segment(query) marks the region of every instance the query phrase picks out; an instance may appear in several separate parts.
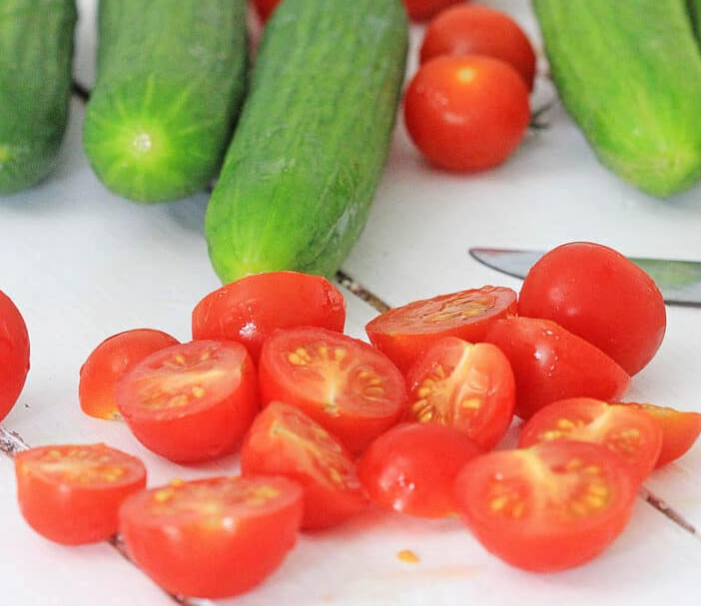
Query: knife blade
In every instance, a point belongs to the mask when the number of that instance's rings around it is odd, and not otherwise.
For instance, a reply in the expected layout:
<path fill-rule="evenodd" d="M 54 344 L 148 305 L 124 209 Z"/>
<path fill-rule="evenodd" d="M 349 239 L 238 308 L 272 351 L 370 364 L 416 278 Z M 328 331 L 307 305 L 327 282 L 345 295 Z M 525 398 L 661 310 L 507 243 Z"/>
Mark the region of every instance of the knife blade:
<path fill-rule="evenodd" d="M 630 258 L 630 260 L 649 274 L 656 283 L 668 305 L 701 307 L 701 262 L 695 261 L 649 258 Z M 507 275 L 521 279 L 525 278 L 529 270 L 545 253 L 541 251 L 490 248 L 472 248 L 468 251 L 473 258 L 484 265 Z"/>

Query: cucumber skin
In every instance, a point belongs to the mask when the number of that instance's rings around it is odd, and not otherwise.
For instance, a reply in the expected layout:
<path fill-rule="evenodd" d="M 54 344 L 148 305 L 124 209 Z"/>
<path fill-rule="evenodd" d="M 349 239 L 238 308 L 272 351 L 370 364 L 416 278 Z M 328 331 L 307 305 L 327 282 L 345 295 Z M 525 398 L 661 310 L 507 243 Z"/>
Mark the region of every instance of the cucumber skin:
<path fill-rule="evenodd" d="M 73 37 L 77 16 L 74 0 L 2 0 L 0 7 L 0 194 L 8 194 L 28 188 L 42 180 L 53 169 L 65 132 L 69 114 Z"/>
<path fill-rule="evenodd" d="M 362 232 L 386 160 L 404 78 L 408 40 L 408 22 L 401 0 L 285 0 L 276 10 L 264 32 L 248 98 L 206 214 L 205 232 L 214 269 L 224 283 L 248 274 L 279 270 L 292 270 L 329 276 L 336 271 Z"/>
<path fill-rule="evenodd" d="M 219 170 L 245 93 L 247 64 L 246 0 L 178 0 L 176 9 L 172 0 L 101 0 L 99 14 L 98 78 L 87 109 L 83 135 L 84 148 L 95 173 L 110 190 L 133 201 L 147 203 L 164 202 L 184 197 L 205 189 Z"/>
<path fill-rule="evenodd" d="M 621 2 L 610 0 L 534 0 L 534 6 L 539 20 L 551 71 L 564 105 L 583 131 L 601 162 L 618 175 L 649 194 L 665 197 L 689 188 L 701 177 L 701 56 L 695 43 L 689 17 L 684 0 L 626 0 Z"/>

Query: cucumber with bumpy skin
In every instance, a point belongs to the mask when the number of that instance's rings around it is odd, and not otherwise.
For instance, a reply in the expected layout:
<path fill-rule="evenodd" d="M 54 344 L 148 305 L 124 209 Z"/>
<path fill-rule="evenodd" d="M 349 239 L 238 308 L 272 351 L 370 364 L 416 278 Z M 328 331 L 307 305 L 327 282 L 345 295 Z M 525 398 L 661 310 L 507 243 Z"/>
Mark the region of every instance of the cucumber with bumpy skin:
<path fill-rule="evenodd" d="M 174 200 L 204 189 L 219 170 L 245 90 L 247 51 L 244 0 L 100 0 L 98 78 L 87 109 L 83 136 L 85 150 L 95 172 L 110 190 L 134 201 L 149 203 Z"/>
<path fill-rule="evenodd" d="M 74 0 L 3 0 L 0 4 L 0 194 L 15 192 L 34 185 L 46 176 L 54 165 L 67 125 L 70 94 L 74 31 L 77 15 Z"/>
<path fill-rule="evenodd" d="M 325 275 L 333 274 L 358 238 L 366 220 L 387 155 L 404 76 L 408 37 L 407 17 L 400 0 L 285 0 L 276 10 L 265 29 L 247 101 L 207 211 L 205 227 L 212 262 L 220 278 L 227 283 L 246 274 L 285 269 Z"/>
<path fill-rule="evenodd" d="M 553 77 L 565 106 L 583 131 L 601 162 L 622 178 L 653 195 L 664 197 L 688 188 L 701 177 L 701 56 L 695 42 L 685 0 L 534 0 Z"/>

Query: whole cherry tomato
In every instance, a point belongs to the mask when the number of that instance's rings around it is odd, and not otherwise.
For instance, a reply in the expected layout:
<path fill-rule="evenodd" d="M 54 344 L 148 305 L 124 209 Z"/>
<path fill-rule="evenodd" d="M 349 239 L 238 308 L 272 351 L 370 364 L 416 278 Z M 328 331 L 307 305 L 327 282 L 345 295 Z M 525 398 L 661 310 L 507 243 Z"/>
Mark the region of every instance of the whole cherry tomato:
<path fill-rule="evenodd" d="M 415 21 L 425 21 L 431 18 L 441 11 L 454 4 L 461 2 L 463 0 L 403 0 L 410 18 Z"/>
<path fill-rule="evenodd" d="M 30 364 L 30 344 L 26 325 L 20 312 L 9 297 L 0 290 L 0 421 L 6 417 L 16 402 L 24 386 Z"/>

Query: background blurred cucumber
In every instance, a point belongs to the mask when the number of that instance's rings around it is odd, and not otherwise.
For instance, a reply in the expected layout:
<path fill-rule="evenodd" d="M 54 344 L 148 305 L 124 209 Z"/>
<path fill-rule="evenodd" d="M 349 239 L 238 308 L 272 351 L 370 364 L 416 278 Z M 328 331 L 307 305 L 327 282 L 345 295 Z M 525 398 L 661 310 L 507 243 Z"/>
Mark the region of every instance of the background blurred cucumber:
<path fill-rule="evenodd" d="M 55 162 L 66 129 L 70 95 L 74 29 L 77 17 L 74 0 L 0 0 L 0 194 L 22 190 L 36 183 L 48 174 Z"/>
<path fill-rule="evenodd" d="M 176 199 L 204 189 L 218 172 L 244 94 L 247 62 L 247 48 L 244 0 L 101 0 L 99 14 L 98 79 L 87 109 L 83 136 L 85 151 L 97 175 L 109 189 L 122 196 L 140 202 L 158 202 Z"/>

